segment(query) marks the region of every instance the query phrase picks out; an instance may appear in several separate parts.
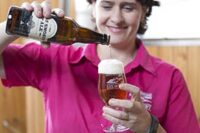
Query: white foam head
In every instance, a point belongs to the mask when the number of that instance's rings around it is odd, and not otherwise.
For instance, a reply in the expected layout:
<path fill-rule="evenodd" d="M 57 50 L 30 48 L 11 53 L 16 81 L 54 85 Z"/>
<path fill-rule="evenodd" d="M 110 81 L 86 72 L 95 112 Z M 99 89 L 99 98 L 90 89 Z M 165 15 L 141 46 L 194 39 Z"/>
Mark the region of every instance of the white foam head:
<path fill-rule="evenodd" d="M 114 59 L 107 59 L 103 60 L 99 63 L 98 68 L 98 73 L 105 74 L 122 74 L 124 71 L 124 67 L 122 62 L 118 60 Z"/>

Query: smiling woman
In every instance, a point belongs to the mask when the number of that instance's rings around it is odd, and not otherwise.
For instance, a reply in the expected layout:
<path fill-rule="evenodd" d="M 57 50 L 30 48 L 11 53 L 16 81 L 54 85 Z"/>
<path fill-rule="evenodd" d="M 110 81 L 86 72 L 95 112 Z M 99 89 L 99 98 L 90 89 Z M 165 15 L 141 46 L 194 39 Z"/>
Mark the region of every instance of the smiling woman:
<path fill-rule="evenodd" d="M 186 77 L 195 107 L 198 116 L 200 116 L 200 105 L 198 101 L 198 96 L 200 93 L 198 87 L 200 85 L 198 81 L 200 75 L 197 69 L 200 63 L 198 59 L 200 48 L 195 46 L 200 45 L 200 43 L 198 40 L 198 34 L 200 28 L 196 28 L 192 28 L 194 25 L 186 26 L 188 22 L 192 22 L 196 24 L 200 23 L 198 19 L 192 18 L 197 15 L 188 15 L 198 13 L 199 8 L 197 8 L 199 1 L 197 0 L 186 1 L 176 0 L 173 1 L 167 0 L 161 2 L 161 7 L 153 9 L 152 16 L 148 21 L 148 30 L 144 35 L 145 43 L 149 45 L 148 48 L 151 53 L 174 64 L 180 68 L 183 72 L 184 76 Z M 77 19 L 78 23 L 87 27 L 93 28 L 95 24 L 90 21 L 91 17 L 91 8 L 88 9 L 89 5 L 84 1 L 80 0 L 76 0 L 77 3 L 82 3 L 79 5 L 86 5 L 84 6 L 80 6 L 76 3 L 76 9 Z M 194 47 L 180 47 L 178 46 L 188 46 L 195 45 Z M 191 8 L 189 11 L 184 9 L 187 8 Z M 177 16 L 181 17 L 181 19 L 177 19 Z M 171 32 L 175 30 L 179 30 L 176 32 Z M 200 25 L 195 25 L 195 27 L 197 27 Z M 188 6 L 192 4 L 194 6 Z M 195 37 L 197 39 L 191 39 Z M 174 47 L 175 44 L 178 47 Z M 187 15 L 187 18 L 184 16 Z"/>

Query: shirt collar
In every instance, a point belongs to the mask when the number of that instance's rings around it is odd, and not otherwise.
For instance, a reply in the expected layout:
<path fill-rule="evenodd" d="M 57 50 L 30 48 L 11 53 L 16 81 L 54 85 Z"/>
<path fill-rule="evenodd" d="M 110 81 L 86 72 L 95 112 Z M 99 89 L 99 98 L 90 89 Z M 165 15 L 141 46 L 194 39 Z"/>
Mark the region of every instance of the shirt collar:
<path fill-rule="evenodd" d="M 97 53 L 97 44 L 88 44 L 85 50 L 85 53 L 84 54 L 86 58 L 90 61 L 96 66 L 98 66 L 98 65 L 100 61 L 100 60 Z"/>
<path fill-rule="evenodd" d="M 71 48 L 74 50 L 71 50 L 70 59 L 70 63 L 72 64 L 76 64 L 78 63 L 85 58 L 91 62 L 96 66 L 98 66 L 98 64 L 100 61 L 99 57 L 98 59 L 97 50 L 97 45 L 95 44 L 86 44 L 83 46 L 72 46 L 76 48 Z"/>
<path fill-rule="evenodd" d="M 154 75 L 156 74 L 156 72 L 152 61 L 152 57 L 150 56 L 143 43 L 141 40 L 137 39 L 136 43 L 137 47 L 136 55 L 134 60 L 125 66 L 125 73 L 129 73 L 131 70 L 136 68 L 140 66 L 146 70 Z M 97 45 L 95 44 L 86 44 L 83 48 L 81 53 L 78 59 L 74 62 L 72 63 L 78 63 L 84 57 L 88 60 L 92 62 L 95 66 L 99 66 L 98 65 L 100 61 L 100 60 L 97 53 Z"/>
<path fill-rule="evenodd" d="M 152 61 L 152 57 L 150 56 L 143 43 L 140 39 L 137 39 L 136 44 L 137 48 L 136 53 L 136 55 L 133 61 L 126 65 L 125 70 L 126 73 L 130 72 L 131 70 L 136 68 L 140 66 L 146 70 L 147 71 L 153 74 L 153 75 L 157 74 L 154 72 L 156 72 Z"/>

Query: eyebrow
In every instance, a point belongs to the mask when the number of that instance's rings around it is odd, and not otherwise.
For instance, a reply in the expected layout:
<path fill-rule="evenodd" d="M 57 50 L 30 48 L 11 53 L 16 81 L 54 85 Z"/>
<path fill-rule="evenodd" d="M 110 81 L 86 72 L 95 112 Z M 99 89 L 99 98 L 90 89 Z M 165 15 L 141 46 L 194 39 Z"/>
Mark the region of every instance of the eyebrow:
<path fill-rule="evenodd" d="M 134 2 L 122 2 L 121 5 L 128 5 L 135 6 L 138 5 Z"/>
<path fill-rule="evenodd" d="M 133 2 L 124 2 L 119 5 L 122 7 L 126 7 L 127 6 L 131 8 L 137 8 L 137 4 Z"/>
<path fill-rule="evenodd" d="M 123 2 L 119 4 L 123 6 L 124 5 L 129 5 L 136 6 L 136 3 L 134 2 Z M 106 3 L 110 4 L 114 3 L 114 2 L 107 0 L 102 0 L 101 3 Z"/>

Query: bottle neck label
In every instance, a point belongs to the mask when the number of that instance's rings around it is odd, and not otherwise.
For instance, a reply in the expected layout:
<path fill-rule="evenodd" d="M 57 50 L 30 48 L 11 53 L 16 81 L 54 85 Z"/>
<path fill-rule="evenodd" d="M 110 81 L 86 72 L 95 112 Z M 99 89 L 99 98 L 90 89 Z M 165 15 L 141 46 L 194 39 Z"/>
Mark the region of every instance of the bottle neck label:
<path fill-rule="evenodd" d="M 57 30 L 57 25 L 56 21 L 52 18 L 48 19 L 44 18 L 40 18 L 36 17 L 34 13 L 32 13 L 32 17 L 31 17 L 29 22 L 28 23 L 29 26 L 27 27 L 31 28 L 29 30 L 29 34 L 27 35 L 31 38 L 40 39 L 38 40 L 46 41 L 50 38 L 51 38 L 56 34 Z"/>

